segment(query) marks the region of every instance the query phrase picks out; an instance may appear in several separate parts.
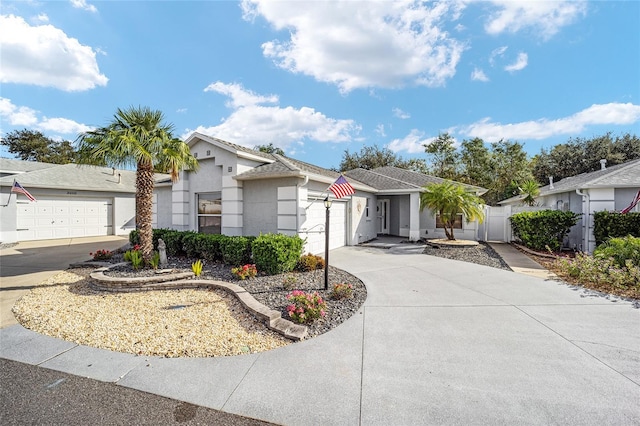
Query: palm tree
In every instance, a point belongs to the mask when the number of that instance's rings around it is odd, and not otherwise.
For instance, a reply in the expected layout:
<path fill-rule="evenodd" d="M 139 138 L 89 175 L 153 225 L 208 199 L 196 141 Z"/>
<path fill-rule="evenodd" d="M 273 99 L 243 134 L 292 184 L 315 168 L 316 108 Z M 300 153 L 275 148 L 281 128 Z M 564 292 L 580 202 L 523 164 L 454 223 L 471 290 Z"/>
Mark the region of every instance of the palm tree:
<path fill-rule="evenodd" d="M 530 206 L 534 206 L 536 202 L 536 198 L 540 193 L 538 183 L 534 180 L 528 180 L 524 182 L 523 181 L 522 185 L 518 186 L 519 192 L 520 190 L 520 195 L 526 195 L 522 200 L 523 204 Z"/>
<path fill-rule="evenodd" d="M 164 113 L 145 107 L 130 107 L 126 110 L 118 109 L 112 120 L 107 126 L 83 133 L 77 138 L 78 144 L 79 163 L 88 164 L 102 164 L 114 167 L 136 166 L 136 226 L 139 231 L 141 248 L 144 260 L 150 260 L 153 251 L 152 238 L 152 210 L 155 172 L 169 173 L 173 182 L 177 182 L 181 169 L 197 170 L 198 166 L 197 160 L 191 154 L 188 146 L 182 141 L 172 136 L 173 125 L 164 123 Z"/>
<path fill-rule="evenodd" d="M 468 191 L 461 185 L 448 180 L 438 184 L 430 184 L 423 187 L 423 191 L 420 195 L 420 212 L 427 208 L 438 213 L 444 225 L 444 229 L 448 240 L 455 240 L 454 233 L 454 225 L 457 215 L 461 213 L 466 218 L 467 222 L 478 219 L 481 223 L 484 219 L 484 214 L 482 206 L 483 202 L 479 197 Z"/>

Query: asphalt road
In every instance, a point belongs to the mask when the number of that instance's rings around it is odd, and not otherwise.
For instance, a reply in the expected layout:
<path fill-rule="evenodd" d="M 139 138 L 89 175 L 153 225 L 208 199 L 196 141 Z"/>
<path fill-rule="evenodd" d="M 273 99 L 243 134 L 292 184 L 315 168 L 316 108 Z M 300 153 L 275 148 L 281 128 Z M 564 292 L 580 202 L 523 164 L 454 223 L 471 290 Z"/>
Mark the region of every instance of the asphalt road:
<path fill-rule="evenodd" d="M 265 422 L 238 416 L 127 388 L 110 383 L 97 381 L 44 368 L 0 358 L 0 423 L 5 426 L 14 425 L 167 425 L 175 424 L 188 425 L 221 425 L 244 426 L 272 425 Z"/>

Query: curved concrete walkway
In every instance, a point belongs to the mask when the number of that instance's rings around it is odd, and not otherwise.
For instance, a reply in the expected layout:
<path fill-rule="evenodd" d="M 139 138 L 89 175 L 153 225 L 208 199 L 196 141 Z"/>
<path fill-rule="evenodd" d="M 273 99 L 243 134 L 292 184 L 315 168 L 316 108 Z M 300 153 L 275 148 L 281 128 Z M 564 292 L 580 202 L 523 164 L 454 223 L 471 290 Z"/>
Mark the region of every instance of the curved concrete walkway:
<path fill-rule="evenodd" d="M 632 303 L 575 289 L 556 282 L 496 269 L 423 255 L 363 247 L 345 247 L 331 252 L 331 264 L 353 273 L 366 283 L 369 295 L 362 309 L 342 325 L 319 337 L 270 352 L 227 358 L 175 359 L 136 356 L 85 347 L 33 333 L 17 325 L 0 330 L 0 357 L 43 366 L 241 415 L 289 425 L 528 424 L 638 424 L 640 414 L 640 312 Z"/>

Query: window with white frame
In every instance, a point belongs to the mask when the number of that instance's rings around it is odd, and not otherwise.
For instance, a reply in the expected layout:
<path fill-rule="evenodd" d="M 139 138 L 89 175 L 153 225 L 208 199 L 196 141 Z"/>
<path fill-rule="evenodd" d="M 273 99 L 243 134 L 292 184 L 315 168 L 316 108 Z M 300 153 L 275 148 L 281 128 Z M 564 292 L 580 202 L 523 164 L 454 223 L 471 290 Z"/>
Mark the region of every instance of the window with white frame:
<path fill-rule="evenodd" d="M 221 192 L 213 192 L 211 193 L 203 193 L 197 194 L 197 203 L 198 209 L 197 214 L 198 232 L 213 234 L 221 234 Z"/>
<path fill-rule="evenodd" d="M 462 223 L 463 219 L 463 215 L 461 214 L 457 214 L 453 226 L 454 229 L 461 229 L 463 228 Z M 436 214 L 436 228 L 444 228 L 444 224 L 441 219 L 440 214 Z"/>

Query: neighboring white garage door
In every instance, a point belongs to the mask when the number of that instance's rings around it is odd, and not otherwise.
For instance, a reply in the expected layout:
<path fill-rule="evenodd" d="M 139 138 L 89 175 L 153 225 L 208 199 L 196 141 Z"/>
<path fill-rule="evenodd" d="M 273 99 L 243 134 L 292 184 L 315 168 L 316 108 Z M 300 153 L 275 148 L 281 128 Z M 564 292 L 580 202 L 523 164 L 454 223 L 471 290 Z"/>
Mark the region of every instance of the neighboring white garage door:
<path fill-rule="evenodd" d="M 309 234 L 301 233 L 301 237 L 307 237 L 307 243 L 304 251 L 316 254 L 324 252 L 325 246 L 325 233 L 323 232 L 326 218 L 326 210 L 322 200 L 309 200 L 310 205 L 306 212 L 306 220 L 300 228 L 310 230 Z M 330 209 L 330 235 L 329 248 L 333 249 L 344 246 L 346 242 L 347 228 L 346 214 L 347 208 L 347 203 L 334 200 Z"/>
<path fill-rule="evenodd" d="M 72 199 L 54 198 L 44 198 L 38 197 L 38 202 L 18 201 L 17 224 L 18 241 L 75 237 L 112 235 L 112 200 L 106 199 L 76 198 Z"/>

